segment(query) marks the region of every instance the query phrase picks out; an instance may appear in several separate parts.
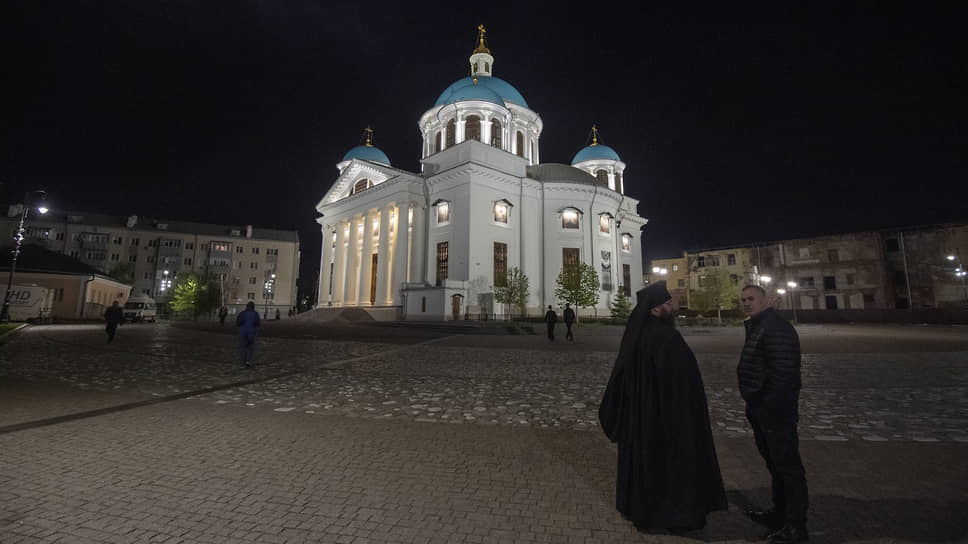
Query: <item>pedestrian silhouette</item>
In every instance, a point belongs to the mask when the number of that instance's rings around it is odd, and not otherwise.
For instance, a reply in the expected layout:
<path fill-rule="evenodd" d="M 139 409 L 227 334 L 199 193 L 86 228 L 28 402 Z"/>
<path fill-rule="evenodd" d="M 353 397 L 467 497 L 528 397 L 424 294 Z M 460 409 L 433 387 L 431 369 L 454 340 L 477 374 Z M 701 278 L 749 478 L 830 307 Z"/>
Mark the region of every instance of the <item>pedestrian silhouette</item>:
<path fill-rule="evenodd" d="M 573 341 L 572 325 L 573 325 L 576 319 L 574 310 L 570 308 L 570 304 L 566 303 L 566 306 L 563 315 L 564 320 L 567 330 L 566 337 L 569 341 Z"/>
<path fill-rule="evenodd" d="M 545 315 L 545 320 L 547 324 L 547 333 L 549 340 L 553 341 L 555 338 L 555 326 L 558 319 L 557 315 L 553 310 L 551 305 L 549 305 L 548 310 Z"/>
<path fill-rule="evenodd" d="M 219 311 L 218 318 L 219 316 L 219 321 L 222 326 L 224 326 L 228 313 L 228 312 L 227 308 L 223 306 Z"/>
<path fill-rule="evenodd" d="M 239 359 L 241 366 L 247 368 L 252 366 L 253 362 L 255 338 L 260 325 L 260 318 L 258 313 L 254 310 L 255 304 L 251 301 L 247 303 L 246 309 L 239 313 L 236 320 L 236 324 L 239 330 L 238 335 Z"/>
<path fill-rule="evenodd" d="M 107 343 L 111 343 L 113 340 L 117 329 L 123 321 L 123 312 L 116 299 L 109 308 L 104 312 L 104 317 L 106 325 Z"/>

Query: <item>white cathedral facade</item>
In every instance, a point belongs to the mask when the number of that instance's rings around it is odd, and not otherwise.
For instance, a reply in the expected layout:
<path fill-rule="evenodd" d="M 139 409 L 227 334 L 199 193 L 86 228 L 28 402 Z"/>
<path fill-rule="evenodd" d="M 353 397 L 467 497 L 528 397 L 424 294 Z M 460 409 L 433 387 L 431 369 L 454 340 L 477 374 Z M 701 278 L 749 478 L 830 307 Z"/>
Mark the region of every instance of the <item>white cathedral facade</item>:
<path fill-rule="evenodd" d="M 349 150 L 337 166 L 340 174 L 316 207 L 323 233 L 317 308 L 359 307 L 393 313 L 394 318 L 440 320 L 503 314 L 506 308 L 494 301 L 494 286 L 503 284 L 511 268 L 518 267 L 529 279 L 528 314 L 542 315 L 547 306 L 564 306 L 555 296 L 556 281 L 564 266 L 580 262 L 592 265 L 598 273 L 602 292 L 597 306 L 581 312 L 608 315 L 608 303 L 619 289 L 630 295 L 642 287 L 641 229 L 648 221 L 637 214 L 637 200 L 624 195 L 624 164 L 613 149 L 594 140 L 574 156 L 571 165 L 540 162 L 539 144 L 544 123 L 512 85 L 492 75 L 494 62 L 480 29 L 479 43 L 470 58 L 470 74 L 449 86 L 418 122 L 423 141 L 420 173 L 394 168 L 385 154 L 368 142 Z"/>

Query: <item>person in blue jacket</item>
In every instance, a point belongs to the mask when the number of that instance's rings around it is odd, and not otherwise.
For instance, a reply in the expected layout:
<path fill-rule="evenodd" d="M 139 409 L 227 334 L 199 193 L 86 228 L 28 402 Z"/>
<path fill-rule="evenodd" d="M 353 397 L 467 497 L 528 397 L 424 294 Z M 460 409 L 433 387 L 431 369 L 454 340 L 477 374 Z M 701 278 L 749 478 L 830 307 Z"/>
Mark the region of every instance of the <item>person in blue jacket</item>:
<path fill-rule="evenodd" d="M 258 314 L 255 310 L 255 303 L 250 301 L 247 305 L 245 310 L 239 313 L 236 320 L 236 324 L 239 331 L 238 336 L 240 364 L 247 369 L 253 365 L 254 345 L 257 332 L 260 326 L 260 318 Z"/>

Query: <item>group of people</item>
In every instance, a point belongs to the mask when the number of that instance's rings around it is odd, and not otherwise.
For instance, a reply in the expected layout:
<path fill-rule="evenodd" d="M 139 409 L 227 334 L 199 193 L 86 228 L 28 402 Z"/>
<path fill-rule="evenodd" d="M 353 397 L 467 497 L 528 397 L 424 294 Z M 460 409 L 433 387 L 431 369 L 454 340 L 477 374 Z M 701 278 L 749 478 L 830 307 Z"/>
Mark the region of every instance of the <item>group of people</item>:
<path fill-rule="evenodd" d="M 558 318 L 557 314 L 549 304 L 544 320 L 547 326 L 547 335 L 549 340 L 555 341 L 555 329 Z M 572 327 L 576 320 L 576 314 L 567 302 L 563 314 L 563 319 L 566 326 L 566 339 L 570 341 L 574 340 L 572 331 Z"/>
<path fill-rule="evenodd" d="M 727 501 L 710 425 L 707 402 L 696 357 L 675 327 L 672 299 L 663 281 L 637 292 L 637 304 L 629 320 L 599 410 L 600 423 L 607 437 L 618 445 L 616 506 L 621 514 L 643 532 L 676 533 L 704 528 L 708 512 L 727 509 Z M 751 284 L 741 290 L 741 304 L 745 314 L 745 342 L 737 369 L 738 384 L 757 448 L 772 479 L 772 508 L 745 511 L 748 518 L 768 528 L 764 536 L 770 544 L 792 544 L 808 540 L 806 521 L 808 502 L 806 478 L 798 447 L 798 405 L 800 386 L 800 341 L 794 328 L 769 306 L 765 289 Z"/>

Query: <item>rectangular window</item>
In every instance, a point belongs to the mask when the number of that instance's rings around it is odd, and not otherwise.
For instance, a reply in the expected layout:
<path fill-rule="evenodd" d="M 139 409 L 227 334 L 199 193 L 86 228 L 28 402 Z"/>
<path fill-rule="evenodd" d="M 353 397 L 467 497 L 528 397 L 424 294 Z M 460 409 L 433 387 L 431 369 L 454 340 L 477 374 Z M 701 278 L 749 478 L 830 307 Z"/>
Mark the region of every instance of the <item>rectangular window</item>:
<path fill-rule="evenodd" d="M 815 286 L 814 277 L 803 277 L 799 278 L 799 287 L 804 288 L 814 288 Z"/>
<path fill-rule="evenodd" d="M 562 263 L 564 268 L 568 268 L 570 266 L 578 265 L 580 262 L 580 248 L 562 248 Z"/>
<path fill-rule="evenodd" d="M 710 256 L 709 257 L 709 263 L 708 261 L 709 266 L 717 267 L 720 266 L 720 257 L 717 255 L 712 255 Z"/>
<path fill-rule="evenodd" d="M 152 277 L 152 273 L 150 272 L 145 272 L 142 279 L 149 280 L 153 279 Z"/>
<path fill-rule="evenodd" d="M 260 253 L 260 248 L 256 247 L 252 247 L 254 248 L 251 248 L 251 253 L 257 255 Z"/>
<path fill-rule="evenodd" d="M 448 275 L 448 258 L 449 254 L 448 249 L 448 242 L 439 242 L 437 246 L 436 275 L 436 286 L 442 286 Z"/>
<path fill-rule="evenodd" d="M 683 279 L 678 279 L 677 282 L 677 287 L 680 288 L 684 288 L 685 286 L 685 280 Z"/>
<path fill-rule="evenodd" d="M 140 239 L 138 238 L 133 238 L 132 237 L 130 246 L 138 247 L 140 243 Z"/>
<path fill-rule="evenodd" d="M 631 289 L 631 273 L 629 264 L 623 264 L 623 287 L 624 293 L 626 297 L 630 297 L 632 292 Z"/>
<path fill-rule="evenodd" d="M 442 201 L 437 204 L 436 208 L 437 214 L 437 224 L 440 225 L 445 224 L 449 222 L 449 203 L 445 201 Z"/>
<path fill-rule="evenodd" d="M 257 278 L 253 276 L 254 277 L 250 277 L 248 283 L 252 285 L 255 285 L 257 281 Z"/>
<path fill-rule="evenodd" d="M 809 258 L 810 254 L 809 252 L 809 248 L 799 248 L 799 256 L 802 260 L 803 259 Z"/>
<path fill-rule="evenodd" d="M 150 255 L 146 257 L 146 262 L 151 263 L 155 262 L 155 257 Z"/>
<path fill-rule="evenodd" d="M 823 276 L 824 290 L 832 290 L 836 289 L 836 281 L 835 276 Z"/>
<path fill-rule="evenodd" d="M 853 285 L 854 283 L 854 275 L 852 274 L 846 274 L 846 281 L 847 285 Z"/>
<path fill-rule="evenodd" d="M 827 253 L 828 253 L 828 260 L 831 262 L 839 262 L 839 253 L 837 249 L 829 249 Z"/>
<path fill-rule="evenodd" d="M 495 242 L 493 251 L 494 271 L 494 287 L 502 287 L 507 285 L 507 244 L 498 242 Z"/>
<path fill-rule="evenodd" d="M 55 234 L 55 240 L 59 241 L 63 241 L 65 238 L 65 233 L 61 232 L 59 232 Z"/>
<path fill-rule="evenodd" d="M 705 257 L 703 256 L 699 256 L 696 258 L 697 268 L 701 268 L 705 267 Z"/>
<path fill-rule="evenodd" d="M 254 292 L 250 292 L 248 293 L 247 294 L 247 299 L 250 300 L 255 300 L 255 294 Z"/>
<path fill-rule="evenodd" d="M 113 237 L 113 242 L 115 245 L 119 245 L 122 244 L 123 240 L 123 238 L 119 236 L 115 237 Z"/>
<path fill-rule="evenodd" d="M 120 259 L 120 255 L 115 253 L 111 255 L 111 261 L 118 262 Z"/>
<path fill-rule="evenodd" d="M 562 229 L 580 229 L 579 215 L 578 211 L 574 209 L 567 209 L 562 211 Z"/>
<path fill-rule="evenodd" d="M 507 224 L 508 222 L 508 206 L 506 202 L 500 201 L 494 204 L 494 220 L 496 223 Z"/>
<path fill-rule="evenodd" d="M 150 296 L 151 291 L 150 288 L 145 288 L 147 289 L 142 289 L 142 294 L 147 295 L 145 296 Z"/>
<path fill-rule="evenodd" d="M 727 255 L 727 266 L 731 266 L 736 264 L 736 258 L 735 254 L 731 253 Z"/>
<path fill-rule="evenodd" d="M 137 255 L 133 255 L 129 256 L 129 262 L 136 263 L 137 261 Z"/>
<path fill-rule="evenodd" d="M 621 249 L 625 252 L 629 252 L 631 247 L 631 236 L 628 234 L 624 234 L 621 239 Z"/>
<path fill-rule="evenodd" d="M 739 278 L 738 276 L 734 274 L 730 274 L 730 280 L 733 286 L 738 286 L 739 282 Z"/>
<path fill-rule="evenodd" d="M 600 232 L 604 234 L 610 233 L 610 220 L 608 215 L 600 215 Z"/>
<path fill-rule="evenodd" d="M 189 257 L 184 259 L 184 264 L 189 266 L 192 265 L 192 258 Z"/>
<path fill-rule="evenodd" d="M 251 262 L 250 265 L 250 269 L 258 269 L 258 263 L 254 262 Z"/>
<path fill-rule="evenodd" d="M 185 248 L 186 250 L 190 250 L 194 248 L 194 243 L 192 242 L 186 242 L 185 244 Z"/>
<path fill-rule="evenodd" d="M 241 245 L 236 247 L 236 252 L 239 253 L 243 253 L 244 251 L 243 245 L 242 247 Z"/>

